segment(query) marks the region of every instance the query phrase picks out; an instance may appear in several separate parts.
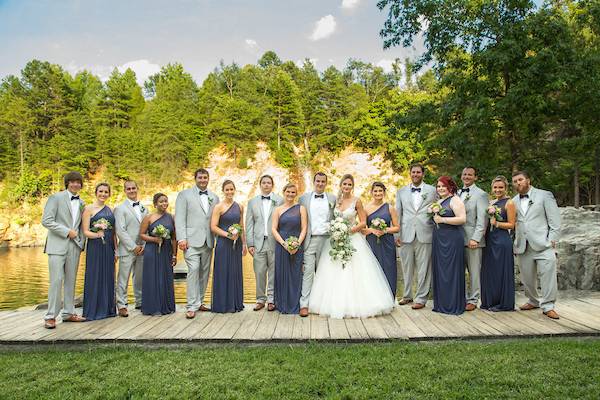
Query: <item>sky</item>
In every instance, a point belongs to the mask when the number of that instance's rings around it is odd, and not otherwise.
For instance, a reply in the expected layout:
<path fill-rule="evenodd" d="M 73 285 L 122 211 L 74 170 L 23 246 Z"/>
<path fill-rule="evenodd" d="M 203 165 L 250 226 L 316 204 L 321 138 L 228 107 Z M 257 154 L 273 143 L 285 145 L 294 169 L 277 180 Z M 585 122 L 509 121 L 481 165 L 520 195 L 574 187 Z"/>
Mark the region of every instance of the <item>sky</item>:
<path fill-rule="evenodd" d="M 11 74 L 18 74 L 29 60 L 38 59 L 58 64 L 73 74 L 87 68 L 105 81 L 115 67 L 123 71 L 128 67 L 134 69 L 140 83 L 169 62 L 180 62 L 199 84 L 222 60 L 227 64 L 234 62 L 240 65 L 254 64 L 266 50 L 274 50 L 284 62 L 288 60 L 300 63 L 308 57 L 321 72 L 331 65 L 342 69 L 351 57 L 381 66 L 388 72 L 394 59 L 418 56 L 422 44 L 406 49 L 399 47 L 384 51 L 379 33 L 387 14 L 377 9 L 375 0 L 146 0 L 37 0 L 0 0 L 0 79 Z"/>

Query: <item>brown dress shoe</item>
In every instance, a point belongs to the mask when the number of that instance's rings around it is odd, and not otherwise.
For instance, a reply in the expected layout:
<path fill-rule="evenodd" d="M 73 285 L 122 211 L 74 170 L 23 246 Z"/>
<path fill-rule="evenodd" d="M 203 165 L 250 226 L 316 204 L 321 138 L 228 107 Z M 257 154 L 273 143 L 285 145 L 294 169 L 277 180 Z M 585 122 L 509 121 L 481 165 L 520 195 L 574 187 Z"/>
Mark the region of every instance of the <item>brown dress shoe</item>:
<path fill-rule="evenodd" d="M 409 304 L 413 302 L 413 300 L 408 298 L 402 298 L 399 302 L 398 304 L 400 305 L 404 305 Z"/>
<path fill-rule="evenodd" d="M 55 319 L 47 319 L 49 320 L 45 320 L 44 324 L 44 328 L 49 329 L 55 329 L 56 325 L 56 323 Z"/>
<path fill-rule="evenodd" d="M 268 306 L 268 311 L 274 311 L 276 309 L 275 304 L 271 303 L 269 303 Z"/>
<path fill-rule="evenodd" d="M 468 311 L 473 311 L 478 307 L 475 304 L 469 303 L 465 306 L 465 310 Z"/>
<path fill-rule="evenodd" d="M 185 315 L 187 319 L 192 319 L 194 318 L 196 313 L 194 311 L 188 310 L 190 311 L 187 311 Z"/>
<path fill-rule="evenodd" d="M 258 311 L 264 308 L 265 306 L 265 304 L 263 303 L 256 303 L 255 307 L 253 309 L 254 311 Z"/>
<path fill-rule="evenodd" d="M 531 310 L 539 308 L 538 306 L 535 306 L 529 303 L 522 304 L 519 308 L 524 311 Z"/>
<path fill-rule="evenodd" d="M 206 306 L 203 303 L 199 308 L 198 310 L 202 312 L 208 312 L 212 310 Z"/>
<path fill-rule="evenodd" d="M 419 303 L 415 303 L 410 307 L 414 310 L 416 310 L 420 309 L 425 308 L 425 304 Z"/>
<path fill-rule="evenodd" d="M 73 314 L 68 317 L 69 318 L 63 319 L 63 322 L 82 322 L 86 321 L 86 318 L 83 317 L 76 314 Z"/>
<path fill-rule="evenodd" d="M 128 312 L 127 308 L 119 308 L 118 313 L 119 316 L 124 317 L 128 317 Z"/>
<path fill-rule="evenodd" d="M 552 319 L 558 320 L 559 318 L 559 316 L 557 312 L 553 309 L 546 312 L 543 312 L 543 314 Z"/>
<path fill-rule="evenodd" d="M 300 309 L 299 315 L 302 317 L 307 317 L 309 313 L 309 311 L 307 307 L 304 307 Z"/>

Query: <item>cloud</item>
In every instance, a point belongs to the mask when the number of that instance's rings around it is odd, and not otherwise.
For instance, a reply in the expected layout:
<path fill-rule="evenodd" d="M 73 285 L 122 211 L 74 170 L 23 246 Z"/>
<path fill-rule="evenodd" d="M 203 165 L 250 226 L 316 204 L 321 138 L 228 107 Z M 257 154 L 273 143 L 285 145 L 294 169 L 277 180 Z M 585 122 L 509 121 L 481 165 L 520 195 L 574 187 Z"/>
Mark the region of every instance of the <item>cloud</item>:
<path fill-rule="evenodd" d="M 328 37 L 333 34 L 336 28 L 336 22 L 334 17 L 330 14 L 325 16 L 320 19 L 315 23 L 315 27 L 310 37 L 311 41 L 317 41 Z"/>
<path fill-rule="evenodd" d="M 386 59 L 382 59 L 376 63 L 376 66 L 381 67 L 385 73 L 389 73 L 393 70 L 392 66 L 394 62 L 394 60 Z"/>
<path fill-rule="evenodd" d="M 252 39 L 248 38 L 249 39 L 245 39 L 245 45 L 247 49 L 252 50 L 253 50 L 259 47 L 256 41 Z"/>
<path fill-rule="evenodd" d="M 356 7 L 359 4 L 360 0 L 343 0 L 342 3 L 341 7 L 345 9 L 352 9 Z"/>
<path fill-rule="evenodd" d="M 305 62 L 307 61 L 309 62 L 316 68 L 317 63 L 319 59 L 317 58 L 304 58 L 306 59 L 302 59 L 296 60 L 296 62 L 295 63 L 298 68 L 302 68 L 303 67 Z"/>
<path fill-rule="evenodd" d="M 130 61 L 119 66 L 109 65 L 80 65 L 72 61 L 64 67 L 70 74 L 75 74 L 84 70 L 89 71 L 100 78 L 101 81 L 105 82 L 110 76 L 115 67 L 122 73 L 126 71 L 129 68 L 135 72 L 137 81 L 141 85 L 152 75 L 158 73 L 160 70 L 160 66 L 145 59 L 138 60 Z"/>

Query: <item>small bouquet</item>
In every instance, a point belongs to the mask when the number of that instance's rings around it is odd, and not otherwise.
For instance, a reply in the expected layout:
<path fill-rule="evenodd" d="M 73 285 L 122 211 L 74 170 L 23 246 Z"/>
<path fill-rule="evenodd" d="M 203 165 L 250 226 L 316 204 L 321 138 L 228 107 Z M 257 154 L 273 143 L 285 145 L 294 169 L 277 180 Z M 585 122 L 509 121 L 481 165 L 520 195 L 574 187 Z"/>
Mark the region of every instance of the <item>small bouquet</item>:
<path fill-rule="evenodd" d="M 170 230 L 163 225 L 161 224 L 160 224 L 153 228 L 151 232 L 151 236 L 157 237 L 161 239 L 159 243 L 158 253 L 160 253 L 162 244 L 164 240 L 167 240 L 171 238 L 170 231 Z"/>
<path fill-rule="evenodd" d="M 503 221 L 503 219 L 501 213 L 502 212 L 501 208 L 495 205 L 491 204 L 487 209 L 487 213 L 490 218 L 495 218 L 497 222 L 498 221 Z M 493 230 L 494 226 L 490 224 L 490 231 Z"/>
<path fill-rule="evenodd" d="M 292 251 L 296 250 L 300 247 L 300 243 L 298 237 L 294 236 L 289 236 L 285 241 L 285 247 L 286 247 L 288 251 Z"/>
<path fill-rule="evenodd" d="M 112 225 L 111 224 L 108 220 L 104 218 L 101 218 L 93 222 L 92 226 L 90 230 L 93 232 L 106 231 L 112 229 Z M 101 237 L 103 245 L 104 244 L 106 244 L 104 237 L 104 236 Z"/>
<path fill-rule="evenodd" d="M 436 201 L 437 202 L 433 202 L 428 208 L 427 211 L 428 215 L 432 218 L 436 215 L 438 215 L 443 216 L 446 212 L 446 211 L 440 203 Z M 437 222 L 436 223 L 436 227 L 439 228 L 439 226 Z"/>
<path fill-rule="evenodd" d="M 388 228 L 387 224 L 385 220 L 381 218 L 375 218 L 371 221 L 370 228 L 373 229 L 378 230 L 383 232 Z M 377 238 L 377 242 L 379 245 L 380 241 L 380 239 L 378 236 Z"/>
<path fill-rule="evenodd" d="M 351 258 L 355 250 L 351 243 L 350 236 L 350 230 L 351 226 L 350 222 L 338 214 L 332 221 L 328 223 L 328 231 L 330 235 L 330 240 L 331 248 L 329 252 L 330 257 L 334 260 L 341 260 L 343 269 Z"/>
<path fill-rule="evenodd" d="M 242 231 L 242 228 L 240 224 L 232 224 L 232 225 L 228 227 L 227 231 L 231 236 L 240 235 Z M 233 246 L 235 249 L 235 247 L 237 240 L 236 238 L 234 241 L 233 239 Z"/>

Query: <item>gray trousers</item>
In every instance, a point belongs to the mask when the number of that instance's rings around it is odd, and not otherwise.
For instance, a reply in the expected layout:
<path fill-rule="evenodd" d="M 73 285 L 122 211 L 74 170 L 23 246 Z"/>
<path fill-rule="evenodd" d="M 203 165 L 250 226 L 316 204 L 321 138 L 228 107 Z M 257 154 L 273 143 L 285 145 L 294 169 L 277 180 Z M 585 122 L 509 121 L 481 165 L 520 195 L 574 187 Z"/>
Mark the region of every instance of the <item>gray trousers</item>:
<path fill-rule="evenodd" d="M 130 252 L 129 254 L 119 257 L 119 267 L 117 279 L 116 299 L 118 308 L 126 308 L 128 305 L 128 298 L 127 294 L 130 275 L 132 275 L 132 280 L 136 307 L 141 307 L 142 301 L 142 285 L 143 263 L 143 255 L 137 256 Z"/>
<path fill-rule="evenodd" d="M 416 271 L 417 286 L 414 299 L 416 303 L 426 304 L 431 285 L 431 275 L 432 263 L 431 259 L 432 251 L 432 243 L 422 243 L 415 239 L 409 243 L 403 243 L 400 247 L 400 256 L 404 283 L 403 298 L 412 299 L 412 287 L 413 277 Z"/>
<path fill-rule="evenodd" d="M 205 245 L 201 247 L 188 248 L 184 253 L 184 258 L 188 268 L 187 277 L 187 311 L 197 311 L 204 302 L 204 298 L 208 283 L 213 254 L 213 249 Z"/>
<path fill-rule="evenodd" d="M 80 258 L 81 250 L 72 240 L 69 240 L 66 255 L 58 255 L 48 254 L 49 272 L 48 309 L 45 318 L 47 320 L 56 318 L 61 311 L 61 303 L 63 307 L 62 314 L 62 318 L 64 319 L 69 317 L 75 313 L 74 300 L 75 288 L 77 272 Z M 64 301 L 60 300 L 64 295 Z"/>
<path fill-rule="evenodd" d="M 482 248 L 478 247 L 479 248 L 471 249 L 465 246 L 464 254 L 466 266 L 468 270 L 470 279 L 470 283 L 466 291 L 466 302 L 472 304 L 477 305 L 480 297 L 480 281 L 482 258 Z"/>
<path fill-rule="evenodd" d="M 303 274 L 302 289 L 300 301 L 300 308 L 308 307 L 310 294 L 311 293 L 316 267 L 319 261 L 324 244 L 329 238 L 329 236 L 312 236 L 304 252 L 303 265 Z"/>
<path fill-rule="evenodd" d="M 256 287 L 256 297 L 257 303 L 266 303 L 264 302 L 273 303 L 274 301 L 274 274 L 275 254 L 266 243 L 265 243 L 260 251 L 255 252 L 253 259 L 253 267 L 255 275 Z"/>
<path fill-rule="evenodd" d="M 517 255 L 521 278 L 525 291 L 529 303 L 540 308 L 545 312 L 553 310 L 557 296 L 557 259 L 554 249 L 550 248 L 539 252 L 531 249 L 528 244 L 525 251 L 522 255 Z M 541 298 L 538 291 L 538 280 L 541 288 Z"/>

